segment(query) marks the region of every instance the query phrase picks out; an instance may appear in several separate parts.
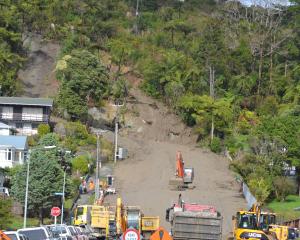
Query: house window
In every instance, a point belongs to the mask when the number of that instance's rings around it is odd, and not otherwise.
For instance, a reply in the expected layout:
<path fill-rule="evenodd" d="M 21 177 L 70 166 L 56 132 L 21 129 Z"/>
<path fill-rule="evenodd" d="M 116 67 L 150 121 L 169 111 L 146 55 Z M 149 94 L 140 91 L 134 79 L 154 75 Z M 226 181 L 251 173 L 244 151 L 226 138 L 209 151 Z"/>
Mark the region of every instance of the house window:
<path fill-rule="evenodd" d="M 2 107 L 2 111 L 1 115 L 2 119 L 13 119 L 13 107 Z"/>
<path fill-rule="evenodd" d="M 37 129 L 39 125 L 40 124 L 34 123 L 32 123 L 32 129 Z"/>
<path fill-rule="evenodd" d="M 43 108 L 24 107 L 22 109 L 22 120 L 37 121 L 42 121 L 43 119 Z"/>
<path fill-rule="evenodd" d="M 7 160 L 10 160 L 11 162 L 12 158 L 12 151 L 13 150 L 9 149 L 7 151 Z"/>
<path fill-rule="evenodd" d="M 16 128 L 21 129 L 23 128 L 23 123 L 16 123 Z"/>
<path fill-rule="evenodd" d="M 6 161 L 12 161 L 12 149 L 6 148 L 8 149 L 1 149 L 0 152 L 0 159 L 2 159 Z"/>

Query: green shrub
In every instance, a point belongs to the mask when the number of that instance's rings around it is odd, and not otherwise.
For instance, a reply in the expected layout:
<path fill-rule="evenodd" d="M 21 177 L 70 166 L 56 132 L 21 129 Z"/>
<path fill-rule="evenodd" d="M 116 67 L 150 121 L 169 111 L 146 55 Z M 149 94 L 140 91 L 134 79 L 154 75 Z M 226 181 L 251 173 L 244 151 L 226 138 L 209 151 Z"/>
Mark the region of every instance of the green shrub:
<path fill-rule="evenodd" d="M 290 194 L 296 193 L 295 192 L 296 187 L 294 183 L 286 177 L 282 176 L 278 176 L 274 181 L 274 185 L 275 191 L 276 199 L 280 201 L 285 201 L 286 197 Z"/>
<path fill-rule="evenodd" d="M 72 160 L 72 165 L 73 171 L 80 171 L 78 172 L 82 175 L 87 174 L 89 169 L 88 166 L 89 162 L 88 161 L 87 156 L 83 155 L 79 156 L 78 156 Z"/>
<path fill-rule="evenodd" d="M 212 152 L 216 153 L 220 153 L 222 150 L 222 144 L 220 138 L 216 137 L 214 137 L 210 144 L 210 148 Z"/>
<path fill-rule="evenodd" d="M 47 124 L 40 124 L 38 127 L 38 133 L 39 137 L 41 137 L 49 133 L 50 133 L 50 126 Z"/>
<path fill-rule="evenodd" d="M 260 177 L 256 176 L 256 177 L 251 178 L 248 183 L 251 193 L 255 196 L 258 201 L 262 203 L 265 202 L 271 193 L 272 189 L 272 183 L 264 178 L 265 177 Z"/>

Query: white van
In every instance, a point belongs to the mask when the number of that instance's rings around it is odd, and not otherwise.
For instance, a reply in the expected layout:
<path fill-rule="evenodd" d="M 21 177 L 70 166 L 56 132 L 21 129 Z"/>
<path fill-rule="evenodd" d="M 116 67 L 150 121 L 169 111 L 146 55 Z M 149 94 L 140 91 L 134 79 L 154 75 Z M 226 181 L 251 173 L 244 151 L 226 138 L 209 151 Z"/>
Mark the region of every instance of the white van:
<path fill-rule="evenodd" d="M 4 234 L 10 238 L 12 240 L 29 240 L 29 238 L 27 236 L 20 234 L 15 231 L 4 231 Z"/>
<path fill-rule="evenodd" d="M 31 228 L 27 228 L 19 229 L 17 232 L 17 233 L 22 234 L 26 236 L 31 240 L 53 240 L 53 238 L 51 234 L 47 229 L 48 228 L 42 227 L 35 227 Z"/>

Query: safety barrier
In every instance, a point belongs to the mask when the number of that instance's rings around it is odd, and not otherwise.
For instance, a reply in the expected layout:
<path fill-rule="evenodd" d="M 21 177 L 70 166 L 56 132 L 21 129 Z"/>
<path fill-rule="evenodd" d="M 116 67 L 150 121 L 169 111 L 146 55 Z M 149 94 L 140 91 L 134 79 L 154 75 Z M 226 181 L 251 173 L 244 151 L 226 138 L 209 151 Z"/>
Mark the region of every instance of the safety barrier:
<path fill-rule="evenodd" d="M 242 188 L 243 194 L 247 202 L 247 206 L 249 210 L 252 206 L 254 204 L 257 202 L 256 198 L 251 194 L 253 193 L 251 193 L 249 188 L 245 182 L 242 182 Z"/>

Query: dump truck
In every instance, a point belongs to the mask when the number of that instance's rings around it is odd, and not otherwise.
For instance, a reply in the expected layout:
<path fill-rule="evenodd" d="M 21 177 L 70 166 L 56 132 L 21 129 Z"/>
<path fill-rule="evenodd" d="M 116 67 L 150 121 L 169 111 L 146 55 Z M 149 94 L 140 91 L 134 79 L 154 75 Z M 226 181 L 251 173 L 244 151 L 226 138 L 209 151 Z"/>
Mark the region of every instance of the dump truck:
<path fill-rule="evenodd" d="M 185 167 L 181 152 L 179 150 L 176 154 L 176 168 L 175 177 L 171 178 L 169 181 L 169 186 L 170 190 L 184 190 L 187 188 L 194 188 L 194 187 L 189 185 L 193 183 L 194 175 L 194 169 L 191 167 Z"/>
<path fill-rule="evenodd" d="M 196 204 L 189 204 L 182 201 L 181 203 L 175 204 L 171 207 L 167 209 L 166 214 L 166 219 L 171 225 L 171 233 L 174 240 L 187 240 L 185 239 L 194 240 L 203 239 L 218 240 L 222 240 L 222 218 L 221 214 L 217 211 L 215 207 L 211 206 Z"/>

